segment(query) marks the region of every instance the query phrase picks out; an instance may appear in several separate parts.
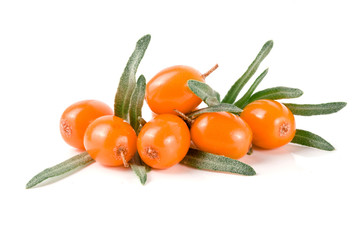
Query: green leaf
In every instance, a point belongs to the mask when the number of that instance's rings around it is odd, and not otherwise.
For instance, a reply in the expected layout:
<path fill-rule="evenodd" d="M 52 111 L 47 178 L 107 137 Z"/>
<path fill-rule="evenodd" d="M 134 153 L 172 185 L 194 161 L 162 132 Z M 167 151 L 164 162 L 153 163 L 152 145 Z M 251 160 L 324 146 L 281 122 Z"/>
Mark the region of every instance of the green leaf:
<path fill-rule="evenodd" d="M 134 164 L 130 164 L 130 166 L 133 172 L 138 176 L 140 181 L 142 185 L 146 185 L 145 184 L 147 180 L 147 168 L 145 166 L 141 165 Z"/>
<path fill-rule="evenodd" d="M 321 137 L 315 134 L 305 130 L 297 129 L 296 132 L 295 136 L 291 142 L 294 143 L 319 149 L 328 151 L 332 151 L 336 149 L 331 145 L 331 144 Z"/>
<path fill-rule="evenodd" d="M 144 101 L 146 85 L 146 81 L 144 76 L 142 75 L 141 75 L 138 80 L 135 88 L 132 94 L 130 102 L 129 111 L 130 124 L 134 129 L 136 133 L 137 134 L 138 134 L 140 129 L 140 125 L 139 118 L 142 117 L 142 108 Z"/>
<path fill-rule="evenodd" d="M 65 161 L 50 168 L 48 168 L 36 175 L 26 184 L 26 189 L 32 188 L 42 182 L 50 178 L 61 176 L 67 176 L 75 171 L 85 167 L 94 162 L 95 162 L 86 151 L 82 153 L 77 155 Z"/>
<path fill-rule="evenodd" d="M 135 88 L 132 94 L 130 102 L 129 112 L 130 124 L 134 129 L 137 135 L 141 129 L 142 114 L 142 106 L 143 106 L 146 87 L 146 81 L 145 76 L 141 75 L 138 80 Z M 130 166 L 132 170 L 139 178 L 140 182 L 144 185 L 147 180 L 147 173 L 149 169 L 145 166 L 137 151 L 135 155 L 130 162 Z"/>
<path fill-rule="evenodd" d="M 315 104 L 302 104 L 284 103 L 284 105 L 288 107 L 294 115 L 310 116 L 315 115 L 321 115 L 334 113 L 339 111 L 346 106 L 347 102 L 329 102 L 331 103 Z"/>
<path fill-rule="evenodd" d="M 219 93 L 217 92 L 208 85 L 205 83 L 199 81 L 193 80 L 188 80 L 188 85 L 191 91 L 204 101 L 208 106 L 218 105 L 219 103 Z"/>
<path fill-rule="evenodd" d="M 204 113 L 215 112 L 222 112 L 239 113 L 243 110 L 237 107 L 232 104 L 225 103 L 221 103 L 217 105 L 215 105 L 201 109 L 194 111 L 188 114 L 187 116 L 191 118 L 195 118 L 200 115 Z"/>
<path fill-rule="evenodd" d="M 134 173 L 138 176 L 141 183 L 143 185 L 146 183 L 147 179 L 147 172 L 151 171 L 150 170 L 150 168 L 143 163 L 137 151 L 134 157 L 130 163 L 130 166 Z"/>
<path fill-rule="evenodd" d="M 219 93 L 215 91 L 217 101 L 218 101 L 220 104 L 221 100 L 220 98 L 221 98 Z"/>
<path fill-rule="evenodd" d="M 225 97 L 222 101 L 224 103 L 234 103 L 239 93 L 245 85 L 254 74 L 258 68 L 261 63 L 269 53 L 271 50 L 273 46 L 273 41 L 271 40 L 265 43 L 255 59 L 251 64 L 246 71 L 233 85 L 228 92 Z"/>
<path fill-rule="evenodd" d="M 151 37 L 150 35 L 146 35 L 139 39 L 137 43 L 134 51 L 130 57 L 125 68 L 120 80 L 116 94 L 114 107 L 115 111 L 115 115 L 124 119 L 128 121 L 128 115 L 130 99 L 136 84 L 136 73 L 139 65 L 144 55 L 150 41 Z"/>
<path fill-rule="evenodd" d="M 266 69 L 266 70 L 259 75 L 259 76 L 254 82 L 248 90 L 243 96 L 242 98 L 237 101 L 234 105 L 240 108 L 244 108 L 246 105 L 246 104 L 257 87 L 267 74 L 268 73 L 268 69 Z"/>
<path fill-rule="evenodd" d="M 237 160 L 222 156 L 204 152 L 194 149 L 190 149 L 185 157 L 181 162 L 182 164 L 199 169 L 226 172 L 234 173 L 244 175 L 250 176 L 256 174 L 255 170 L 250 166 Z"/>
<path fill-rule="evenodd" d="M 295 98 L 299 97 L 304 93 L 299 89 L 295 88 L 281 87 L 273 87 L 275 88 L 270 88 L 260 91 L 259 91 L 252 95 L 248 101 L 248 103 L 252 102 L 256 100 L 265 99 L 270 99 L 274 100 L 281 99 Z"/>

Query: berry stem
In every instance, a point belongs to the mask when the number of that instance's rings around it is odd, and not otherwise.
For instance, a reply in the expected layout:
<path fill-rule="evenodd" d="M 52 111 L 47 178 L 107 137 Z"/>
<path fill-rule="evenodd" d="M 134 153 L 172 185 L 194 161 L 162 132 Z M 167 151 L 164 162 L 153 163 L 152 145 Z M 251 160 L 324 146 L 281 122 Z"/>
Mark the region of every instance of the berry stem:
<path fill-rule="evenodd" d="M 126 166 L 126 168 L 129 167 L 129 165 L 126 160 L 125 157 L 124 153 L 122 150 L 120 153 L 120 156 L 123 162 L 125 168 Z"/>
<path fill-rule="evenodd" d="M 179 117 L 183 119 L 187 124 L 189 126 L 191 126 L 193 121 L 193 120 L 180 111 L 176 109 L 172 110 L 175 111 Z"/>
<path fill-rule="evenodd" d="M 218 64 L 217 64 L 210 69 L 210 70 L 203 74 L 202 75 L 203 78 L 205 79 L 207 77 L 214 71 L 218 68 Z"/>
<path fill-rule="evenodd" d="M 253 147 L 251 146 L 248 151 L 247 154 L 248 155 L 252 155 L 253 153 Z"/>
<path fill-rule="evenodd" d="M 147 123 L 146 120 L 141 117 L 138 118 L 138 119 L 140 123 L 141 126 L 143 126 Z"/>

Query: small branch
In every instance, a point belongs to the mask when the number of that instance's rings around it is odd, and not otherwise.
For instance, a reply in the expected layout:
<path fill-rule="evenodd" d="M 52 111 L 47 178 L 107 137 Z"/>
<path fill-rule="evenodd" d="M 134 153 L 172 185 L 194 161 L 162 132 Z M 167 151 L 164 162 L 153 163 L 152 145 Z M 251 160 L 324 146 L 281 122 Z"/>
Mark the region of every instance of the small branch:
<path fill-rule="evenodd" d="M 183 119 L 187 124 L 189 127 L 192 125 L 193 120 L 185 115 L 185 114 L 180 111 L 176 109 L 172 110 L 175 111 L 179 117 Z"/>
<path fill-rule="evenodd" d="M 120 153 L 120 156 L 123 162 L 124 166 L 124 167 L 128 168 L 129 166 L 128 162 L 126 161 L 125 156 L 122 150 Z"/>
<path fill-rule="evenodd" d="M 138 117 L 138 119 L 140 123 L 141 126 L 143 126 L 147 123 L 146 120 L 145 121 L 142 117 Z"/>
<path fill-rule="evenodd" d="M 253 147 L 251 146 L 248 151 L 247 154 L 248 155 L 252 155 L 253 153 Z"/>
<path fill-rule="evenodd" d="M 203 78 L 205 79 L 207 77 L 214 71 L 218 68 L 218 64 L 217 64 L 210 69 L 210 70 L 203 74 L 202 75 Z"/>

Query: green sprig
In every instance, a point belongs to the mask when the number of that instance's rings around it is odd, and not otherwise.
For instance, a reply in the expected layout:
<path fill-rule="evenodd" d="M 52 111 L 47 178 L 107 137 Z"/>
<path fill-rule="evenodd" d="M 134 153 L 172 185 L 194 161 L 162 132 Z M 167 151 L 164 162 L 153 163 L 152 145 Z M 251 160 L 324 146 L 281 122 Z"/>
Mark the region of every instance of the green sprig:
<path fill-rule="evenodd" d="M 233 104 L 236 106 L 240 108 L 244 108 L 249 100 L 251 96 L 257 87 L 265 77 L 267 75 L 268 71 L 268 69 L 264 70 L 254 82 L 248 90 L 243 96 L 243 97 Z"/>
<path fill-rule="evenodd" d="M 222 156 L 209 153 L 194 149 L 190 149 L 185 157 L 181 162 L 183 164 L 195 168 L 203 170 L 209 170 L 214 171 L 234 173 L 249 176 L 255 175 L 256 173 L 254 169 L 250 166 L 237 160 Z"/>
<path fill-rule="evenodd" d="M 121 77 L 119 83 L 115 98 L 114 111 L 115 109 L 115 115 L 124 119 L 128 121 L 130 99 L 136 84 L 136 73 L 139 65 L 142 59 L 149 44 L 151 37 L 150 35 L 146 35 L 139 39 L 136 45 L 135 49 L 129 59 Z"/>
<path fill-rule="evenodd" d="M 135 88 L 131 97 L 129 111 L 130 124 L 134 129 L 137 135 L 140 131 L 141 124 L 140 122 L 142 115 L 142 108 L 144 101 L 146 86 L 146 81 L 145 76 L 141 75 L 138 80 Z M 129 164 L 132 170 L 139 178 L 140 182 L 144 185 L 147 180 L 147 170 L 145 164 L 141 159 L 137 151 L 135 155 Z"/>
<path fill-rule="evenodd" d="M 291 112 L 295 115 L 307 116 L 318 115 L 322 115 L 334 113 L 339 111 L 344 108 L 347 104 L 346 102 L 329 102 L 331 103 L 313 104 L 300 104 L 288 103 L 284 103 L 285 106 L 289 108 Z"/>
<path fill-rule="evenodd" d="M 191 91 L 195 94 L 201 99 L 209 106 L 212 106 L 217 105 L 220 103 L 219 98 L 219 93 L 213 89 L 207 84 L 199 81 L 193 80 L 188 80 L 188 82 L 187 83 Z"/>
<path fill-rule="evenodd" d="M 144 101 L 146 86 L 146 81 L 145 76 L 141 75 L 138 80 L 135 88 L 132 94 L 129 105 L 129 114 L 130 124 L 134 129 L 137 134 L 139 133 L 139 129 L 140 125 L 139 118 L 142 117 L 142 108 Z"/>
<path fill-rule="evenodd" d="M 220 103 L 220 104 L 196 110 L 186 115 L 190 118 L 195 118 L 200 115 L 204 113 L 217 112 L 223 112 L 238 113 L 242 112 L 242 109 L 239 108 L 232 104 L 224 103 Z"/>
<path fill-rule="evenodd" d="M 150 171 L 150 167 L 146 166 L 141 159 L 137 151 L 136 153 L 132 160 L 130 164 L 130 166 L 132 170 L 138 177 L 142 185 L 143 185 L 146 183 L 147 179 L 147 172 Z"/>
<path fill-rule="evenodd" d="M 300 89 L 284 87 L 280 86 L 281 87 L 275 87 L 262 90 L 255 93 L 250 97 L 247 103 L 250 103 L 256 100 L 264 99 L 268 99 L 275 100 L 282 99 L 297 98 L 303 95 L 303 93 Z"/>
<path fill-rule="evenodd" d="M 234 83 L 222 101 L 224 103 L 234 103 L 239 93 L 245 85 L 254 74 L 258 68 L 261 63 L 269 53 L 271 50 L 273 46 L 273 42 L 274 41 L 270 40 L 265 43 L 255 59 L 248 68 L 246 72 Z"/>
<path fill-rule="evenodd" d="M 332 151 L 336 149 L 331 145 L 331 144 L 321 137 L 311 132 L 305 130 L 297 129 L 296 132 L 295 136 L 292 140 L 291 142 L 294 143 L 302 145 L 319 149 L 328 151 Z"/>
<path fill-rule="evenodd" d="M 151 39 L 151 35 L 146 35 L 139 39 L 136 45 L 135 49 L 129 59 L 121 77 L 119 83 L 115 98 L 115 102 L 114 106 L 115 110 L 115 115 L 129 121 L 131 125 L 134 129 L 137 134 L 140 130 L 140 124 L 141 112 L 144 100 L 146 84 L 145 76 L 141 75 L 136 83 L 136 75 L 137 69 L 146 51 Z M 147 177 L 147 172 L 145 168 L 144 164 L 138 155 L 138 152 L 129 163 L 131 168 L 135 174 L 139 177 L 141 183 L 145 184 Z"/>
<path fill-rule="evenodd" d="M 29 189 L 34 187 L 46 180 L 50 178 L 65 176 L 66 176 L 72 173 L 85 167 L 94 162 L 95 162 L 90 156 L 87 152 L 83 152 L 83 153 L 76 155 L 71 158 L 52 167 L 46 169 L 41 172 L 33 177 L 26 185 L 26 188 Z"/>

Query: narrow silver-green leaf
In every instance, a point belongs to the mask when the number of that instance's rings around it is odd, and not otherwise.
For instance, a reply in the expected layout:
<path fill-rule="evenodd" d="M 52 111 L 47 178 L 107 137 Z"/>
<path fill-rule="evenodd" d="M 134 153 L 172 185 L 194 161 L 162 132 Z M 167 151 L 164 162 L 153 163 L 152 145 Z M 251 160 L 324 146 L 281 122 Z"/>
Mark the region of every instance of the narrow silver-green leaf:
<path fill-rule="evenodd" d="M 221 98 L 219 93 L 217 92 L 215 92 L 217 101 L 220 103 L 221 102 Z"/>
<path fill-rule="evenodd" d="M 134 129 L 137 135 L 141 131 L 142 112 L 142 106 L 143 106 L 146 87 L 146 79 L 142 74 L 137 81 L 136 86 L 131 96 L 129 112 L 130 124 Z M 148 170 L 142 161 L 137 151 L 135 155 L 130 162 L 130 166 L 132 170 L 139 178 L 140 182 L 144 185 L 147 180 L 147 174 Z"/>
<path fill-rule="evenodd" d="M 244 175 L 250 176 L 256 174 L 255 170 L 250 166 L 237 160 L 222 156 L 204 152 L 194 149 L 190 149 L 185 157 L 181 162 L 182 164 L 199 169 L 206 170 L 234 173 Z"/>
<path fill-rule="evenodd" d="M 147 172 L 151 171 L 150 170 L 150 168 L 148 166 L 144 165 L 138 153 L 136 151 L 136 153 L 132 160 L 130 164 L 130 166 L 134 173 L 138 176 L 141 183 L 143 185 L 146 183 L 147 179 Z"/>
<path fill-rule="evenodd" d="M 145 184 L 147 180 L 147 173 L 148 171 L 145 166 L 141 165 L 134 164 L 130 164 L 130 166 L 132 170 L 138 177 L 142 185 L 146 185 Z"/>
<path fill-rule="evenodd" d="M 296 132 L 295 136 L 291 142 L 294 143 L 319 149 L 329 151 L 335 150 L 335 149 L 331 144 L 321 137 L 315 134 L 305 130 L 297 129 Z"/>
<path fill-rule="evenodd" d="M 219 103 L 219 93 L 217 92 L 208 85 L 206 83 L 194 80 L 188 80 L 188 85 L 191 91 L 204 101 L 208 106 L 218 105 Z"/>
<path fill-rule="evenodd" d="M 273 42 L 274 41 L 270 40 L 265 43 L 253 62 L 251 64 L 243 75 L 235 82 L 226 95 L 222 101 L 224 103 L 234 103 L 239 93 L 245 85 L 254 74 L 258 68 L 261 63 L 269 53 L 271 50 L 273 46 Z"/>
<path fill-rule="evenodd" d="M 331 103 L 315 104 L 302 104 L 284 103 L 284 105 L 288 107 L 294 115 L 310 116 L 315 115 L 322 115 L 334 113 L 339 111 L 346 106 L 347 102 L 329 102 Z"/>
<path fill-rule="evenodd" d="M 253 94 L 248 101 L 248 103 L 252 102 L 256 100 L 265 99 L 269 99 L 273 100 L 282 99 L 296 98 L 302 96 L 303 92 L 299 89 L 295 88 L 281 87 L 272 87 L 274 88 L 270 88 L 260 91 L 259 91 Z"/>
<path fill-rule="evenodd" d="M 268 69 L 264 70 L 254 82 L 248 90 L 243 96 L 243 97 L 233 104 L 236 106 L 240 108 L 244 108 L 249 99 L 257 87 L 261 82 L 267 74 L 268 73 Z"/>
<path fill-rule="evenodd" d="M 115 109 L 115 115 L 129 121 L 128 117 L 129 105 L 130 99 L 136 84 L 136 73 L 139 65 L 142 59 L 149 44 L 151 37 L 150 35 L 146 35 L 139 39 L 137 43 L 134 51 L 130 57 L 125 68 L 121 77 L 119 83 L 115 98 L 114 111 Z"/>
<path fill-rule="evenodd" d="M 239 113 L 243 110 L 237 107 L 232 104 L 224 103 L 220 103 L 220 104 L 200 109 L 192 112 L 187 115 L 187 116 L 191 118 L 195 118 L 200 115 L 204 113 L 217 112 L 222 112 Z"/>
<path fill-rule="evenodd" d="M 68 174 L 85 167 L 94 162 L 94 161 L 87 152 L 83 152 L 83 153 L 76 155 L 73 157 L 63 162 L 52 167 L 46 169 L 41 172 L 33 177 L 26 185 L 26 189 L 32 188 L 44 181 L 50 178 L 62 176 Z"/>
<path fill-rule="evenodd" d="M 144 100 L 145 94 L 146 85 L 146 81 L 145 76 L 141 75 L 138 80 L 135 88 L 132 94 L 130 102 L 129 110 L 129 114 L 130 124 L 134 129 L 137 134 L 139 133 L 140 122 L 139 121 L 139 117 L 142 117 L 142 108 Z"/>

